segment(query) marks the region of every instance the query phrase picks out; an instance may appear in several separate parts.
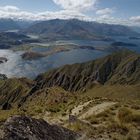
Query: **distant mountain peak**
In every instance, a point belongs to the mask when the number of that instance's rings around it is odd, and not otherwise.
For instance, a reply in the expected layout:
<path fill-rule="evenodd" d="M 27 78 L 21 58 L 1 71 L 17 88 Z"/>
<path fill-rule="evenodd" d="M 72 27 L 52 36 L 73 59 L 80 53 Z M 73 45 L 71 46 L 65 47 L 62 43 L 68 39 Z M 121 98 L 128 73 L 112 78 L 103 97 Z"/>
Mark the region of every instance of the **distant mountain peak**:
<path fill-rule="evenodd" d="M 94 22 L 89 22 L 83 21 L 76 19 L 65 20 L 57 19 L 53 19 L 55 20 L 50 20 L 39 22 L 31 26 L 25 30 L 25 32 L 31 34 L 35 34 L 43 36 L 46 38 L 51 39 L 55 38 L 56 39 L 72 39 L 70 38 L 79 39 L 92 39 L 92 40 L 105 36 L 134 36 L 139 34 L 127 26 L 119 25 L 115 25 L 105 24 Z M 69 36 L 69 38 L 66 37 Z M 68 36 L 65 36 L 66 35 Z"/>

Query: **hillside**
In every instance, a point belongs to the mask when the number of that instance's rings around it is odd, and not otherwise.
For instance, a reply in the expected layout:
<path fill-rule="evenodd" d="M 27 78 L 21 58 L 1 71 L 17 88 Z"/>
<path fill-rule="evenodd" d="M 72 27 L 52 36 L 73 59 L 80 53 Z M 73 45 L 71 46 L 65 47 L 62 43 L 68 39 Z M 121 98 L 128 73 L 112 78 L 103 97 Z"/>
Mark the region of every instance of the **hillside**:
<path fill-rule="evenodd" d="M 34 138 L 42 140 L 47 139 L 53 140 L 64 139 L 76 139 L 79 135 L 81 140 L 87 140 L 94 139 L 101 140 L 100 138 L 112 140 L 116 139 L 121 140 L 130 138 L 139 139 L 140 107 L 140 93 L 139 95 L 140 87 L 140 56 L 132 51 L 124 50 L 112 54 L 103 58 L 96 60 L 80 64 L 68 65 L 62 67 L 40 75 L 34 80 L 23 78 L 18 79 L 16 78 L 9 79 L 5 78 L 0 80 L 0 138 L 3 140 L 11 138 L 14 139 L 26 138 L 30 140 L 34 139 Z"/>
<path fill-rule="evenodd" d="M 8 49 L 12 47 L 13 46 L 18 45 L 16 46 L 23 44 L 35 42 L 39 42 L 39 40 L 35 39 L 31 39 L 31 38 L 21 33 L 13 32 L 0 32 L 0 49 Z"/>
<path fill-rule="evenodd" d="M 4 109 L 9 109 L 13 106 L 16 105 L 16 107 L 18 102 L 19 104 L 19 100 L 20 101 L 22 97 L 27 95 L 30 89 L 33 85 L 34 82 L 28 79 L 23 78 L 19 79 L 13 78 L 14 79 L 0 80 L 0 108 L 6 110 Z"/>
<path fill-rule="evenodd" d="M 124 92 L 131 97 L 132 90 L 135 98 L 139 97 L 138 91 L 140 82 L 140 56 L 130 51 L 124 50 L 105 57 L 100 59 L 80 64 L 68 65 L 50 71 L 46 73 L 40 75 L 33 81 L 24 78 L 20 79 L 6 79 L 0 81 L 0 104 L 1 108 L 5 109 L 10 108 L 14 106 L 22 106 L 31 96 L 31 100 L 36 94 L 44 98 L 46 103 L 47 102 L 43 94 L 44 92 L 48 96 L 51 91 L 47 88 L 60 87 L 70 92 L 84 92 L 88 91 L 93 88 L 93 90 L 98 91 L 94 94 L 97 96 L 103 95 L 105 89 L 109 91 L 109 95 L 112 91 L 112 98 L 114 94 L 115 94 L 120 90 L 124 91 L 119 93 L 123 94 L 116 96 L 118 98 L 119 96 L 123 98 Z M 58 90 L 58 93 L 66 93 L 62 90 Z M 129 89 L 130 93 L 126 90 Z M 127 87 L 129 88 L 122 88 Z M 115 88 L 118 87 L 118 89 Z"/>
<path fill-rule="evenodd" d="M 83 91 L 91 87 L 95 84 L 103 84 L 101 85 L 108 84 L 121 84 L 125 85 L 130 84 L 136 84 L 140 83 L 140 57 L 139 55 L 129 51 L 123 50 L 125 51 L 114 53 L 104 58 L 102 58 L 97 60 L 84 63 L 80 64 L 68 65 L 65 66 L 51 71 L 41 75 L 36 78 L 37 83 L 36 88 L 50 87 L 55 86 L 60 86 L 64 88 L 65 90 L 74 91 L 83 90 Z"/>
<path fill-rule="evenodd" d="M 13 32 L 1 32 L 0 35 L 0 48 L 3 49 L 8 49 L 13 45 L 20 45 L 22 43 L 21 40 L 27 40 L 30 38 L 25 35 Z"/>
<path fill-rule="evenodd" d="M 137 33 L 128 27 L 119 25 L 114 25 L 104 24 L 93 22 L 87 22 L 74 19 L 72 20 L 63 20 L 57 19 L 55 20 L 51 20 L 40 22 L 31 26 L 24 31 L 29 34 L 33 34 L 40 35 L 49 40 L 60 39 L 74 39 L 72 38 L 79 39 L 83 39 L 102 40 L 108 40 L 110 39 L 105 37 L 107 36 L 126 36 L 124 35 L 130 36 L 134 36 L 139 34 Z"/>

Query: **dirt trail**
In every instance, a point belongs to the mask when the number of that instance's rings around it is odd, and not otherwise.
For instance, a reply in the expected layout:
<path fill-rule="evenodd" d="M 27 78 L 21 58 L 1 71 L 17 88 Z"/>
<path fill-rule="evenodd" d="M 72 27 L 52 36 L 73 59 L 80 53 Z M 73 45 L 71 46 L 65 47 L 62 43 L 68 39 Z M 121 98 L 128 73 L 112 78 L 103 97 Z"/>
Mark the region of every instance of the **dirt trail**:
<path fill-rule="evenodd" d="M 84 108 L 85 107 L 89 105 L 92 101 L 93 100 L 83 103 L 85 104 L 79 105 L 73 109 L 71 115 L 75 115 L 75 116 L 79 115 L 80 111 L 82 111 Z"/>
<path fill-rule="evenodd" d="M 84 119 L 94 114 L 95 115 L 96 115 L 104 111 L 117 103 L 113 102 L 104 102 L 104 103 L 91 107 L 88 111 L 82 114 L 79 118 L 80 119 Z"/>

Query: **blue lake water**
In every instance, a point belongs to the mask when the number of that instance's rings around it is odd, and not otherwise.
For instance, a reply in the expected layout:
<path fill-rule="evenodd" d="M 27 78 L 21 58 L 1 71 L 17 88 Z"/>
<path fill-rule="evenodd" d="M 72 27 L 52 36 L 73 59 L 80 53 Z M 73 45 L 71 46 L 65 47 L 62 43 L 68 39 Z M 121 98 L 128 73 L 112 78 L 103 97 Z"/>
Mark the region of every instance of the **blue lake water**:
<path fill-rule="evenodd" d="M 0 57 L 4 57 L 8 58 L 8 62 L 1 64 L 0 65 L 0 72 L 1 74 L 5 74 L 9 77 L 27 77 L 34 78 L 39 74 L 47 71 L 54 68 L 62 66 L 66 64 L 80 63 L 92 60 L 105 56 L 109 54 L 109 52 L 103 51 L 94 50 L 84 49 L 73 49 L 70 51 L 57 53 L 37 60 L 28 61 L 22 60 L 21 55 L 25 52 L 14 52 L 10 50 L 0 50 Z M 73 40 L 69 41 L 63 41 L 48 43 L 48 45 L 53 45 L 54 43 L 57 47 L 57 44 L 63 44 L 61 45 L 68 44 L 87 45 L 97 47 L 108 47 L 113 42 L 95 41 L 90 41 L 76 40 Z M 115 41 L 120 41 L 128 43 L 133 43 L 137 45 L 138 46 L 134 47 L 126 46 L 126 48 L 133 50 L 139 53 L 140 53 L 140 40 L 130 40 L 127 36 L 126 38 L 122 37 L 114 38 L 117 40 Z M 52 48 L 45 48 L 46 44 L 42 44 L 45 46 L 43 47 L 33 48 L 33 51 L 40 52 L 42 52 L 50 50 Z"/>

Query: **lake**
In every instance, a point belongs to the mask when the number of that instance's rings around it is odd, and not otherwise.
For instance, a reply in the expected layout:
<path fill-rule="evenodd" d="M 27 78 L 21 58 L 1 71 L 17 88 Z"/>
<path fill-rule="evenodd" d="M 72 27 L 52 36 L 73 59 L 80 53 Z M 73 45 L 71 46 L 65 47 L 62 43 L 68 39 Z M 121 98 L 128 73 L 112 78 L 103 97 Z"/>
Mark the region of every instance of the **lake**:
<path fill-rule="evenodd" d="M 109 52 L 96 50 L 82 49 L 72 49 L 72 50 L 64 52 L 57 53 L 46 57 L 35 60 L 30 61 L 28 60 L 23 60 L 21 57 L 21 56 L 24 52 L 25 51 L 21 51 L 15 52 L 11 50 L 0 50 L 0 57 L 5 57 L 9 60 L 6 63 L 0 64 L 0 72 L 1 74 L 5 74 L 9 77 L 23 77 L 34 78 L 41 73 L 48 71 L 48 70 L 62 66 L 66 64 L 80 63 L 92 60 L 105 56 L 109 54 Z M 109 47 L 112 42 L 98 41 L 93 41 L 75 40 L 71 40 L 69 41 L 63 41 L 51 42 L 44 44 L 33 44 L 36 45 L 40 45 L 45 46 L 43 47 L 33 48 L 33 51 L 40 52 L 48 51 L 52 48 L 48 47 L 45 47 L 51 45 L 51 46 L 55 45 L 56 48 L 58 44 L 61 45 L 72 44 L 83 45 L 87 45 L 97 47 Z M 139 46 L 135 47 L 126 46 L 126 48 L 128 48 L 137 52 L 140 53 L 140 40 L 131 40 L 127 37 L 115 37 L 116 42 L 117 41 L 120 41 L 128 43 L 133 43 Z"/>

